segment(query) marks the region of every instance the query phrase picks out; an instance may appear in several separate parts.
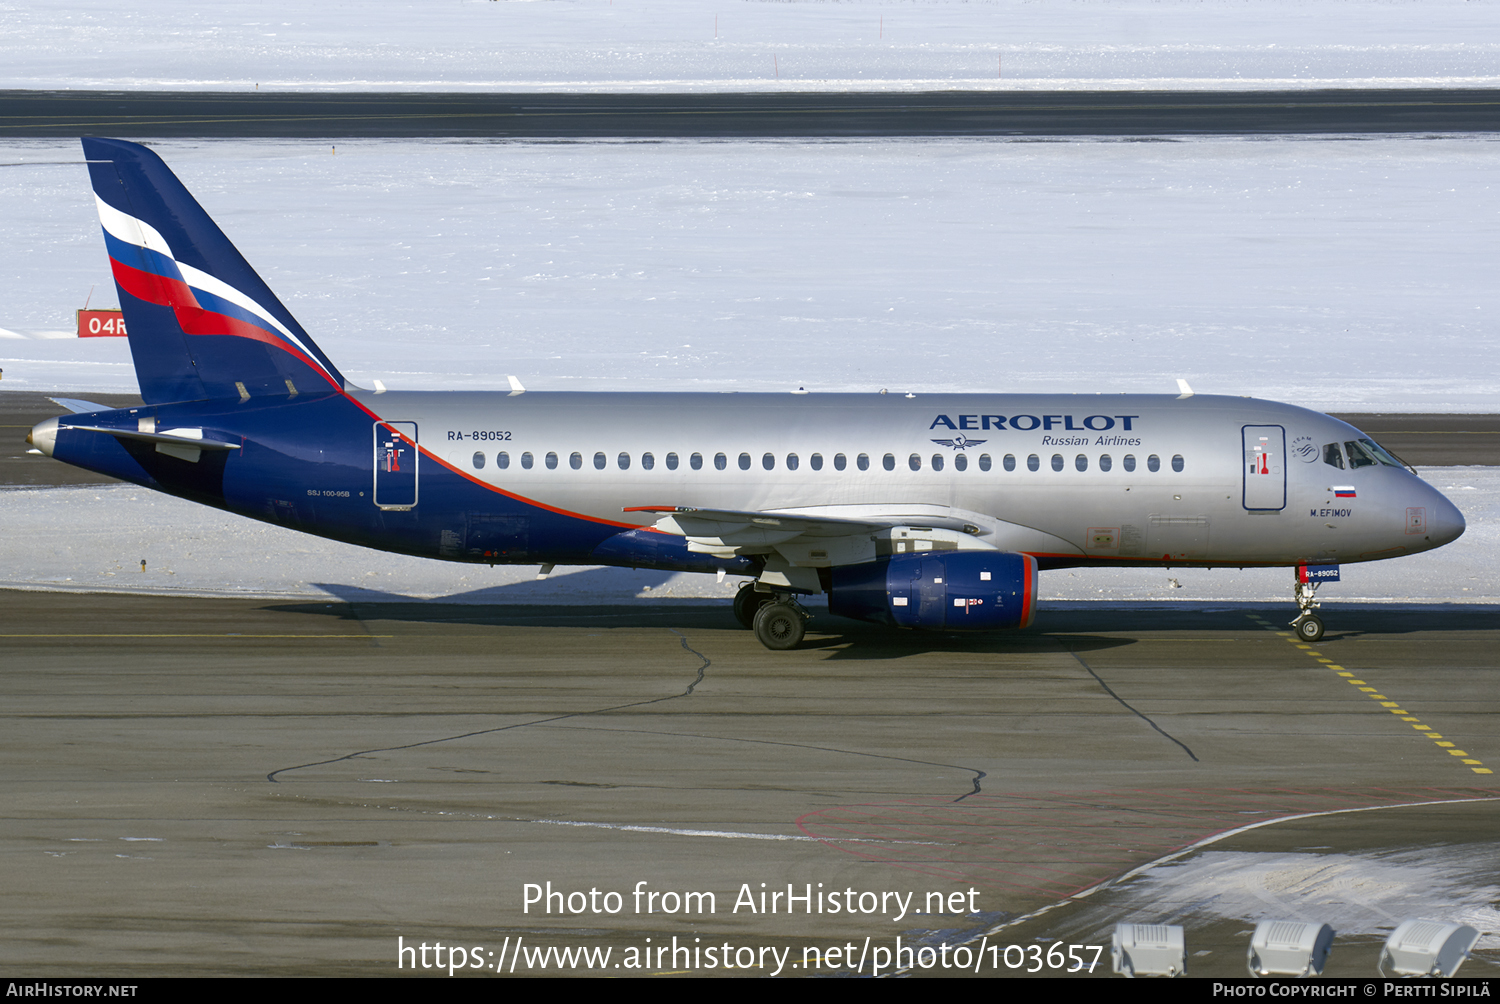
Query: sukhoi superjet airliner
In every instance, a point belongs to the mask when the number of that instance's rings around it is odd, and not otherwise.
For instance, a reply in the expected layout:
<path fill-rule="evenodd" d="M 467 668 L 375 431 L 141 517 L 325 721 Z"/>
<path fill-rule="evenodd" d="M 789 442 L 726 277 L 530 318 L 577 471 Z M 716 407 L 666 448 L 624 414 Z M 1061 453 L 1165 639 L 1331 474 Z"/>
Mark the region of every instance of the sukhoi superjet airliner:
<path fill-rule="evenodd" d="M 1464 518 L 1448 500 L 1357 428 L 1310 410 L 1255 399 L 1192 395 L 739 394 L 732 401 L 719 394 L 526 392 L 519 384 L 494 393 L 369 391 L 348 382 L 160 159 L 137 143 L 89 138 L 83 144 L 144 405 L 119 411 L 63 401 L 75 413 L 39 423 L 28 436 L 35 451 L 86 469 L 260 520 L 381 550 L 468 563 L 619 566 L 747 576 L 734 612 L 771 649 L 799 644 L 808 615 L 798 598 L 826 592 L 830 613 L 904 628 L 958 631 L 1022 628 L 1033 620 L 1039 570 L 1084 566 L 1283 566 L 1295 568 L 1296 630 L 1306 640 L 1322 636 L 1314 589 L 1343 563 L 1391 558 L 1440 547 L 1464 532 Z"/>

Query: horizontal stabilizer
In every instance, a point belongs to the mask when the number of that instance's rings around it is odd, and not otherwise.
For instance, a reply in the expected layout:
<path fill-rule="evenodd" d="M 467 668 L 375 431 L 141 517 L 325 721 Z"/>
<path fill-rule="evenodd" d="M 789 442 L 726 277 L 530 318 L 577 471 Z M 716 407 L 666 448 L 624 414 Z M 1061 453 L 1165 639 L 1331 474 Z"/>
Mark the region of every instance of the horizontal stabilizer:
<path fill-rule="evenodd" d="M 109 406 L 79 399 L 56 397 L 49 397 L 50 400 L 67 409 L 74 414 L 115 410 Z"/>
<path fill-rule="evenodd" d="M 165 433 L 144 432 L 135 430 L 68 424 L 60 427 L 77 431 L 99 432 L 118 438 L 162 444 L 189 447 L 212 451 L 229 451 L 241 449 L 242 444 L 203 439 L 201 430 L 170 430 Z"/>

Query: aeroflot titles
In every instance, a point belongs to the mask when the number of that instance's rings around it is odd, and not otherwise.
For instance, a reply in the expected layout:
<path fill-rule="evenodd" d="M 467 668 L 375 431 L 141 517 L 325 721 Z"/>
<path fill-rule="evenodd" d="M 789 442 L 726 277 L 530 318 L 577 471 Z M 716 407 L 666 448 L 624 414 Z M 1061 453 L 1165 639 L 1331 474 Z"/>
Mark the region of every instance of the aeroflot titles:
<path fill-rule="evenodd" d="M 1091 415 L 1082 419 L 1082 424 L 1075 424 L 1074 415 L 1017 415 L 1008 417 L 1000 415 L 959 415 L 956 423 L 951 417 L 939 414 L 928 429 L 935 429 L 940 426 L 953 430 L 1003 430 L 1012 431 L 1053 430 L 1102 432 L 1114 429 L 1118 421 L 1123 432 L 1133 430 L 1132 421 L 1141 416 L 1133 415 Z"/>

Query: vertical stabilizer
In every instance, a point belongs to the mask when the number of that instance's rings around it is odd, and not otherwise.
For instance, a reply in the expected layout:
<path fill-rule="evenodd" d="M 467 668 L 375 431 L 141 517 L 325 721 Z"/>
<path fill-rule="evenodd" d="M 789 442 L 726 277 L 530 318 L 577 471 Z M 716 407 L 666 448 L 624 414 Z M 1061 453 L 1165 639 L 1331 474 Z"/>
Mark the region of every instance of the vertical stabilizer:
<path fill-rule="evenodd" d="M 226 398 L 286 397 L 345 386 L 342 376 L 160 158 L 144 146 L 119 140 L 88 138 L 82 140 L 142 396 L 147 403 Z"/>

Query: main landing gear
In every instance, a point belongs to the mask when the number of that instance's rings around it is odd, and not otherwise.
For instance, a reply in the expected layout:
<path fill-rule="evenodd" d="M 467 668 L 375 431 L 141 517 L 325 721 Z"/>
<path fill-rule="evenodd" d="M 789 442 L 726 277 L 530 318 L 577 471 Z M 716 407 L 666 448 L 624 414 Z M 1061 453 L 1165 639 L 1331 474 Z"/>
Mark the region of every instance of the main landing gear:
<path fill-rule="evenodd" d="M 745 629 L 753 629 L 755 617 L 760 608 L 772 600 L 771 593 L 756 591 L 754 582 L 746 582 L 740 587 L 734 599 L 734 613 L 736 618 Z"/>
<path fill-rule="evenodd" d="M 1322 620 L 1312 611 L 1320 606 L 1316 598 L 1319 582 L 1307 582 L 1298 580 L 1295 587 L 1295 598 L 1299 608 L 1299 615 L 1290 623 L 1299 639 L 1308 643 L 1317 643 L 1324 636 L 1324 625 Z"/>
<path fill-rule="evenodd" d="M 753 629 L 759 641 L 769 649 L 778 651 L 789 650 L 799 645 L 805 635 L 805 625 L 810 616 L 791 593 L 779 594 L 757 591 L 755 583 L 746 583 L 737 593 L 734 603 L 735 616 L 744 627 Z"/>

